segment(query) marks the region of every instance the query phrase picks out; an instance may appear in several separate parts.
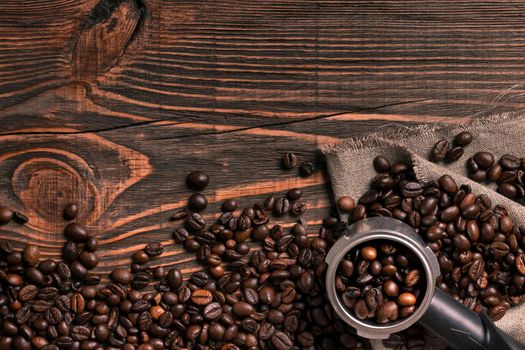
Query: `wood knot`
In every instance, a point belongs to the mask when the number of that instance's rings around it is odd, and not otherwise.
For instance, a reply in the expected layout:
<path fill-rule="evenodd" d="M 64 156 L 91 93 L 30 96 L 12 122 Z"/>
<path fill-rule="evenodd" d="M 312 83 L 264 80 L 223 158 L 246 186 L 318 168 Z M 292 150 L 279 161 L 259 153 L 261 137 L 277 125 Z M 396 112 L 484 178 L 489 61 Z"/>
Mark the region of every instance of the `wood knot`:
<path fill-rule="evenodd" d="M 92 81 L 115 65 L 125 53 L 127 48 L 140 28 L 145 9 L 140 0 L 101 0 L 93 9 L 83 25 L 73 50 L 72 59 L 72 76 L 74 80 L 88 82 Z"/>
<path fill-rule="evenodd" d="M 69 135 L 44 135 L 37 138 L 0 138 L 17 151 L 0 152 L 0 177 L 11 180 L 11 189 L 14 196 L 20 203 L 4 203 L 11 207 L 18 207 L 29 216 L 31 227 L 41 232 L 52 233 L 58 232 L 63 225 L 62 212 L 68 203 L 78 203 L 80 210 L 77 220 L 88 226 L 95 223 L 121 193 L 131 186 L 150 174 L 152 170 L 148 157 L 139 152 L 115 143 L 95 134 L 86 133 Z"/>

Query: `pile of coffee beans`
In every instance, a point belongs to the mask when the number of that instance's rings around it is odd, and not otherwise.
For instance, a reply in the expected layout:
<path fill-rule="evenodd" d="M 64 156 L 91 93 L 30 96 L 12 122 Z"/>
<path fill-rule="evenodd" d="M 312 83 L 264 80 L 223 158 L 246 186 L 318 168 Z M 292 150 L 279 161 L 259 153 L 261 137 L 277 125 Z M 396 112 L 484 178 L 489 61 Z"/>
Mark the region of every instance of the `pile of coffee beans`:
<path fill-rule="evenodd" d="M 354 316 L 362 320 L 370 320 L 383 324 L 405 318 L 413 314 L 417 308 L 425 292 L 425 276 L 420 262 L 406 246 L 393 241 L 369 241 L 352 249 L 341 262 L 338 268 L 335 284 L 342 304 L 352 311 Z"/>
<path fill-rule="evenodd" d="M 458 185 L 451 176 L 444 175 L 437 181 L 418 183 L 410 166 L 403 162 L 390 163 L 386 158 L 378 156 L 373 162 L 378 174 L 371 182 L 370 190 L 360 197 L 357 204 L 350 214 L 351 223 L 372 216 L 386 216 L 396 218 L 409 224 L 421 235 L 437 257 L 442 273 L 437 282 L 439 287 L 469 308 L 477 312 L 488 309 L 488 314 L 495 320 L 502 318 L 509 307 L 520 303 L 525 300 L 525 256 L 523 250 L 525 243 L 525 227 L 516 225 L 503 206 L 493 205 L 490 198 L 483 194 L 476 195 L 468 185 Z"/>
<path fill-rule="evenodd" d="M 31 243 L 18 249 L 6 241 L 0 241 L 0 350 L 119 349 L 129 350 L 186 349 L 208 350 L 263 349 L 280 350 L 303 349 L 365 349 L 367 343 L 358 337 L 333 312 L 324 291 L 325 255 L 337 237 L 340 224 L 335 217 L 327 218 L 317 233 L 311 232 L 305 220 L 291 218 L 300 216 L 307 208 L 300 189 L 292 189 L 280 196 L 268 198 L 265 202 L 238 210 L 237 200 L 229 199 L 222 203 L 222 212 L 216 221 L 208 222 L 201 213 L 208 205 L 204 192 L 210 180 L 207 174 L 197 171 L 187 177 L 187 185 L 198 192 L 190 195 L 187 207 L 173 214 L 170 219 L 178 223 L 173 232 L 173 239 L 195 254 L 204 269 L 185 277 L 178 268 L 151 267 L 151 262 L 164 253 L 164 246 L 157 242 L 149 242 L 140 250 L 132 254 L 130 267 L 115 267 L 109 276 L 110 283 L 103 283 L 101 276 L 89 271 L 97 266 L 97 239 L 78 222 L 65 223 L 64 235 L 66 239 L 60 260 L 42 259 L 39 248 Z M 79 210 L 78 204 L 69 204 L 62 214 L 66 220 L 76 220 Z M 273 216 L 288 217 L 296 222 L 290 229 L 270 222 Z M 15 214 L 5 209 L 6 222 Z"/>
<path fill-rule="evenodd" d="M 463 131 L 456 135 L 452 143 L 447 140 L 443 139 L 438 140 L 431 151 L 431 159 L 434 161 L 444 161 L 448 163 L 454 162 L 460 159 L 464 153 L 464 147 L 468 146 L 473 140 L 473 135 L 467 131 Z"/>
<path fill-rule="evenodd" d="M 472 158 L 467 159 L 467 166 L 469 173 L 469 177 L 475 181 L 480 182 L 484 181 L 488 183 L 493 182 L 498 184 L 498 192 L 507 197 L 516 200 L 525 198 L 525 158 L 521 158 L 508 154 L 503 155 L 497 162 L 492 152 L 482 151 L 476 153 Z"/>

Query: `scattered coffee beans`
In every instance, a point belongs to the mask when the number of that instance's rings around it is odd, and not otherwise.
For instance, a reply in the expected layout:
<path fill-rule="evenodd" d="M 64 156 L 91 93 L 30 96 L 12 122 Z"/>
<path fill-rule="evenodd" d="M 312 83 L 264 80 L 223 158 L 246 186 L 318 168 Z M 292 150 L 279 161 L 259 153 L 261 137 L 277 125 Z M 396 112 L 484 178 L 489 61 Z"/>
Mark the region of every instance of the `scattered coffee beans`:
<path fill-rule="evenodd" d="M 458 160 L 463 156 L 464 152 L 464 147 L 469 145 L 473 141 L 473 136 L 469 131 L 461 132 L 455 136 L 452 145 L 448 140 L 442 139 L 436 142 L 433 148 L 432 147 L 430 158 L 434 161 L 444 161 L 448 163 L 454 162 Z M 378 171 L 383 173 L 384 171 Z"/>

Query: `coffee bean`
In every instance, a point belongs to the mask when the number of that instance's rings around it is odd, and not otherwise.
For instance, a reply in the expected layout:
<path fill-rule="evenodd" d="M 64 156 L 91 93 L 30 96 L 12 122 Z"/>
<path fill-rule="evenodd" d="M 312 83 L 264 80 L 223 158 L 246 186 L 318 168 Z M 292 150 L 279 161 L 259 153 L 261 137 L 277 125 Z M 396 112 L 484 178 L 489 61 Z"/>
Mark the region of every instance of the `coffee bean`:
<path fill-rule="evenodd" d="M 509 198 L 516 198 L 518 193 L 516 186 L 510 183 L 501 183 L 498 188 L 498 192 L 499 192 L 503 195 Z"/>
<path fill-rule="evenodd" d="M 188 231 L 185 228 L 181 227 L 177 227 L 173 232 L 173 236 L 174 240 L 178 243 L 184 242 L 188 239 L 189 235 Z"/>
<path fill-rule="evenodd" d="M 473 140 L 473 136 L 470 132 L 466 131 L 462 131 L 464 132 L 461 132 L 454 137 L 454 144 L 458 146 L 468 146 Z"/>
<path fill-rule="evenodd" d="M 519 158 L 512 155 L 506 154 L 500 158 L 499 163 L 504 170 L 516 170 L 520 167 L 521 163 Z"/>
<path fill-rule="evenodd" d="M 283 197 L 277 199 L 273 208 L 273 213 L 278 216 L 282 216 L 287 214 L 289 212 L 290 208 L 290 204 L 287 198 Z"/>
<path fill-rule="evenodd" d="M 183 280 L 181 271 L 179 269 L 173 268 L 171 269 L 170 269 L 167 275 L 167 280 L 168 284 L 171 288 L 175 290 L 179 288 L 182 284 Z"/>
<path fill-rule="evenodd" d="M 438 182 L 441 188 L 448 193 L 455 193 L 458 189 L 458 187 L 455 181 L 451 176 L 447 175 L 442 175 L 438 180 Z"/>
<path fill-rule="evenodd" d="M 486 170 L 493 166 L 495 161 L 494 157 L 492 153 L 483 151 L 484 152 L 477 152 L 473 157 L 473 159 L 478 165 L 481 169 Z"/>
<path fill-rule="evenodd" d="M 23 259 L 28 265 L 32 266 L 36 266 L 38 263 L 40 256 L 40 249 L 35 245 L 31 244 L 27 244 L 24 248 L 23 253 Z"/>
<path fill-rule="evenodd" d="M 400 294 L 397 299 L 398 304 L 402 306 L 411 306 L 415 304 L 417 300 L 415 295 L 411 293 L 407 292 Z"/>
<path fill-rule="evenodd" d="M 111 272 L 110 276 L 111 280 L 117 283 L 124 284 L 129 284 L 131 281 L 132 276 L 129 270 L 122 268 L 116 268 Z"/>
<path fill-rule="evenodd" d="M 200 193 L 194 193 L 189 197 L 188 202 L 188 206 L 191 210 L 199 212 L 203 210 L 207 207 L 208 203 L 208 201 L 206 197 Z"/>
<path fill-rule="evenodd" d="M 195 304 L 201 306 L 207 305 L 211 303 L 213 299 L 213 297 L 210 291 L 202 289 L 198 289 L 194 291 L 193 291 L 191 295 L 191 301 Z"/>
<path fill-rule="evenodd" d="M 287 191 L 286 196 L 290 201 L 294 201 L 300 199 L 302 195 L 302 190 L 298 188 L 294 188 Z"/>
<path fill-rule="evenodd" d="M 423 193 L 423 189 L 421 185 L 417 182 L 404 182 L 402 186 L 401 191 L 404 196 L 407 197 L 411 198 L 419 196 Z"/>
<path fill-rule="evenodd" d="M 489 168 L 486 174 L 487 178 L 492 181 L 497 181 L 501 178 L 503 170 L 501 166 L 499 164 L 495 164 Z"/>
<path fill-rule="evenodd" d="M 367 261 L 371 261 L 377 258 L 377 251 L 374 247 L 368 246 L 365 247 L 361 249 L 361 254 L 364 260 L 365 259 Z"/>
<path fill-rule="evenodd" d="M 66 226 L 66 227 L 64 232 L 67 239 L 77 242 L 77 243 L 86 241 L 88 237 L 88 233 L 84 227 L 77 223 L 71 223 Z"/>
<path fill-rule="evenodd" d="M 436 161 L 440 161 L 444 160 L 447 154 L 450 150 L 452 146 L 447 140 L 442 139 L 438 141 L 437 141 L 432 150 L 431 155 L 433 160 Z"/>
<path fill-rule="evenodd" d="M 13 218 L 14 213 L 13 212 L 12 210 L 4 206 L 0 206 L 0 225 L 3 225 L 9 223 Z"/>
<path fill-rule="evenodd" d="M 374 169 L 379 173 L 388 172 L 390 169 L 391 164 L 389 160 L 382 156 L 378 156 L 374 158 L 373 163 Z"/>
<path fill-rule="evenodd" d="M 356 204 L 354 199 L 352 197 L 348 196 L 343 196 L 338 199 L 337 203 L 338 207 L 341 212 L 348 213 L 352 211 L 355 207 Z"/>
<path fill-rule="evenodd" d="M 227 200 L 223 202 L 221 207 L 224 212 L 232 212 L 236 210 L 237 208 L 237 201 L 234 199 L 227 199 Z"/>
<path fill-rule="evenodd" d="M 132 255 L 132 261 L 137 264 L 144 264 L 150 261 L 150 258 L 148 254 L 143 250 L 139 250 Z"/>
<path fill-rule="evenodd" d="M 303 214 L 307 209 L 307 204 L 303 201 L 294 201 L 290 207 L 290 212 L 289 210 L 290 215 L 295 216 L 299 216 Z"/>
<path fill-rule="evenodd" d="M 458 160 L 463 156 L 464 152 L 464 148 L 459 146 L 458 146 L 451 148 L 447 153 L 444 160 L 448 163 L 450 163 L 454 162 Z"/>
<path fill-rule="evenodd" d="M 200 214 L 196 213 L 192 213 L 186 220 L 186 225 L 191 231 L 196 232 L 200 231 L 204 229 L 206 225 L 206 221 L 204 219 Z"/>
<path fill-rule="evenodd" d="M 187 176 L 186 180 L 186 184 L 191 188 L 192 188 L 199 190 L 203 190 L 209 183 L 209 177 L 205 172 L 199 171 L 193 171 Z"/>
<path fill-rule="evenodd" d="M 32 300 L 37 296 L 38 292 L 38 288 L 34 285 L 28 285 L 24 287 L 18 292 L 18 299 L 23 302 L 31 301 Z"/>
<path fill-rule="evenodd" d="M 145 246 L 144 251 L 145 253 L 151 257 L 155 257 L 159 256 L 163 253 L 164 249 L 164 246 L 159 242 L 150 242 Z"/>
<path fill-rule="evenodd" d="M 78 206 L 74 203 L 71 203 L 67 205 L 64 210 L 63 215 L 66 220 L 72 220 L 76 218 L 78 214 L 79 210 Z"/>
<path fill-rule="evenodd" d="M 387 295 L 388 296 L 392 297 L 396 297 L 398 295 L 399 291 L 399 286 L 392 280 L 390 279 L 384 282 L 383 289 Z"/>
<path fill-rule="evenodd" d="M 292 341 L 288 336 L 286 333 L 279 331 L 275 331 L 271 337 L 271 343 L 276 350 L 287 350 L 291 349 L 293 345 Z"/>
<path fill-rule="evenodd" d="M 299 174 L 303 177 L 307 177 L 311 176 L 314 172 L 315 170 L 314 165 L 310 162 L 305 162 L 301 164 L 299 168 Z"/>
<path fill-rule="evenodd" d="M 98 257 L 92 252 L 86 251 L 85 249 L 79 256 L 79 258 L 82 263 L 87 269 L 91 269 L 95 268 L 98 264 Z"/>
<path fill-rule="evenodd" d="M 73 340 L 82 341 L 89 339 L 91 332 L 89 328 L 84 326 L 78 325 L 71 327 L 71 337 Z"/>
<path fill-rule="evenodd" d="M 284 169 L 293 169 L 297 164 L 297 157 L 294 153 L 288 152 L 284 154 L 281 159 L 281 164 Z"/>

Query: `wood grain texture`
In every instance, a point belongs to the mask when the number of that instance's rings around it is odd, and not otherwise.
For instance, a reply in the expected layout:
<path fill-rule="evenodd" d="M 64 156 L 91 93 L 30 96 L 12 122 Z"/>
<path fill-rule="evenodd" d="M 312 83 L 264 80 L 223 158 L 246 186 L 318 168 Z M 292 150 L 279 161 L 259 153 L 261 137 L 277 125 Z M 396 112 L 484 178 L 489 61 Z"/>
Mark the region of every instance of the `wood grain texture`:
<path fill-rule="evenodd" d="M 189 272 L 199 267 L 192 257 L 170 239 L 175 224 L 167 221 L 172 211 L 183 207 L 190 192 L 184 185 L 185 174 L 194 169 L 206 170 L 213 180 L 205 192 L 211 203 L 205 217 L 211 221 L 224 198 L 238 197 L 244 207 L 292 187 L 304 188 L 309 207 L 306 216 L 314 232 L 333 203 L 318 146 L 374 131 L 420 123 L 463 123 L 490 112 L 522 110 L 524 103 L 525 2 L 423 1 L 264 1 L 72 0 L 4 0 L 0 9 L 0 202 L 27 213 L 31 223 L 25 226 L 9 225 L 1 228 L 0 236 L 16 243 L 31 242 L 41 245 L 46 256 L 58 257 L 63 240 L 60 213 L 65 204 L 74 201 L 82 202 L 80 219 L 101 241 L 99 273 L 107 273 L 113 266 L 129 264 L 130 254 L 150 240 L 162 241 L 167 245 L 166 253 L 152 265 L 178 266 Z M 279 169 L 279 156 L 286 151 L 296 151 L 302 160 L 313 161 L 321 171 L 311 178 L 301 179 L 296 172 Z M 276 221 L 290 226 L 294 220 L 287 218 Z"/>

